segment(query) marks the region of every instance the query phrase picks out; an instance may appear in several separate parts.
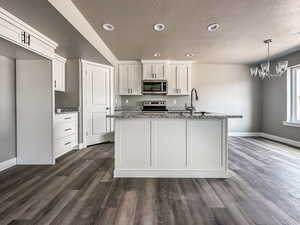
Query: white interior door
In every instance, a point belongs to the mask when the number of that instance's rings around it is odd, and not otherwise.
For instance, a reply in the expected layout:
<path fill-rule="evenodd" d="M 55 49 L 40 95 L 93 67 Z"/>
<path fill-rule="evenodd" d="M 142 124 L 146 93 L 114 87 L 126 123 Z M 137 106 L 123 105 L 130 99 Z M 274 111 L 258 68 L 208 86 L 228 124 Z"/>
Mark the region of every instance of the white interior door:
<path fill-rule="evenodd" d="M 86 108 L 85 112 L 86 116 L 86 132 L 87 140 L 86 138 L 87 145 L 91 145 L 100 143 L 108 141 L 110 129 L 109 119 L 105 118 L 110 109 L 110 70 L 107 68 L 95 65 L 87 65 L 86 72 L 86 86 L 85 90 L 86 94 Z"/>

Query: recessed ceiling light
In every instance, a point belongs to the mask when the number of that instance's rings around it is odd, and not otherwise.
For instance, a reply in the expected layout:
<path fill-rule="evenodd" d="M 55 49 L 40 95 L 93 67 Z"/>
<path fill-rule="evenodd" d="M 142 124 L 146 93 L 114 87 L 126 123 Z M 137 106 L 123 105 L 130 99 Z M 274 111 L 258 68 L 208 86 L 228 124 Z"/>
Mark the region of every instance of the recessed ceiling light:
<path fill-rule="evenodd" d="M 192 53 L 188 53 L 187 52 L 186 57 L 193 57 L 195 55 Z"/>
<path fill-rule="evenodd" d="M 155 52 L 154 57 L 160 57 L 161 54 L 160 53 L 156 53 Z"/>
<path fill-rule="evenodd" d="M 155 31 L 160 31 L 158 32 L 163 31 L 167 28 L 166 27 L 164 24 L 155 24 L 153 27 Z"/>
<path fill-rule="evenodd" d="M 103 24 L 102 27 L 104 30 L 109 31 L 113 31 L 114 30 L 114 26 L 111 24 Z"/>
<path fill-rule="evenodd" d="M 211 23 L 213 24 L 209 24 L 207 27 L 207 30 L 211 32 L 217 31 L 220 27 L 221 26 L 217 23 Z"/>

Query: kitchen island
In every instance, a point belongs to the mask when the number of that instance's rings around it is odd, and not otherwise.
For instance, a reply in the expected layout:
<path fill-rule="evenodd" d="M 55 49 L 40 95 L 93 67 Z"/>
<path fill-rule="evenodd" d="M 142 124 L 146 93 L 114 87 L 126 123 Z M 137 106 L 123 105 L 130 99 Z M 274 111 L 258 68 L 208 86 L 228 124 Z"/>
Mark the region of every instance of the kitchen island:
<path fill-rule="evenodd" d="M 229 118 L 242 118 L 238 115 L 228 115 L 212 113 L 173 113 L 169 112 L 159 113 L 127 112 L 118 112 L 113 115 L 109 115 L 106 117 L 115 119 L 115 160 L 114 177 L 157 177 L 192 178 L 226 178 L 228 170 L 228 154 L 227 141 L 228 133 L 227 126 Z"/>

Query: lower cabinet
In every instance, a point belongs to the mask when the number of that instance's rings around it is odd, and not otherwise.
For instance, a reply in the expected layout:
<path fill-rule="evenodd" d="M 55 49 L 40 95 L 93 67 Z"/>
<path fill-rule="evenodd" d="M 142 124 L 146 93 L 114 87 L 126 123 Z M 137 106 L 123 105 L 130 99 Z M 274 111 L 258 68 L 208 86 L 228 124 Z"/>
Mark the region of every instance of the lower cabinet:
<path fill-rule="evenodd" d="M 54 129 L 55 143 L 55 158 L 56 158 L 74 149 L 78 144 L 78 114 L 76 113 L 67 113 L 65 114 L 59 114 L 55 115 Z"/>
<path fill-rule="evenodd" d="M 197 120 L 175 119 L 148 119 L 116 119 L 116 141 L 116 156 L 115 175 L 118 177 L 218 177 L 226 177 L 227 171 L 227 119 L 201 119 Z"/>

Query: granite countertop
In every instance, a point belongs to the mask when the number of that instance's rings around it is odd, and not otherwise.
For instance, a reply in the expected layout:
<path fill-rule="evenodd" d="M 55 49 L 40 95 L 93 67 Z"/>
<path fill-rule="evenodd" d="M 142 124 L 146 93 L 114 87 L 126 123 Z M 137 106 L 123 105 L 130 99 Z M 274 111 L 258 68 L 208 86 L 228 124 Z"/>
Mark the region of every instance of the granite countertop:
<path fill-rule="evenodd" d="M 170 112 L 132 112 L 124 111 L 122 112 L 115 112 L 115 114 L 107 115 L 107 118 L 125 119 L 138 118 L 160 118 L 181 119 L 215 119 L 236 118 L 242 118 L 242 115 L 229 115 L 217 113 L 207 112 L 204 115 L 200 112 L 195 112 L 192 114 L 188 112 L 178 112 L 174 111 Z"/>

